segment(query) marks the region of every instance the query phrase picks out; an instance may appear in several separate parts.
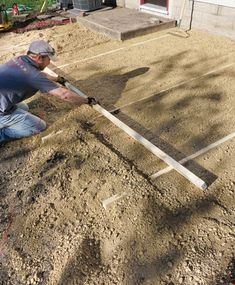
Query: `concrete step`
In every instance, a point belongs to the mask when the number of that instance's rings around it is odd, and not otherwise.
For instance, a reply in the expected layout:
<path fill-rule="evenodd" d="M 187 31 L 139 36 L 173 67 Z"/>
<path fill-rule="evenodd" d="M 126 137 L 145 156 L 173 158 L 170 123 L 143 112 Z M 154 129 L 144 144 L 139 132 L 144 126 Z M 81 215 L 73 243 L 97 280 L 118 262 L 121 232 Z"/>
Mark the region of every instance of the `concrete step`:
<path fill-rule="evenodd" d="M 117 7 L 113 9 L 109 7 L 108 9 L 102 9 L 90 12 L 87 12 L 85 18 L 82 10 L 73 9 L 68 11 L 71 17 L 75 17 L 77 22 L 78 22 L 85 26 L 98 32 L 103 33 L 115 39 L 124 40 L 165 29 L 174 27 L 176 25 L 176 21 L 174 20 L 152 15 L 135 10 L 124 8 Z"/>

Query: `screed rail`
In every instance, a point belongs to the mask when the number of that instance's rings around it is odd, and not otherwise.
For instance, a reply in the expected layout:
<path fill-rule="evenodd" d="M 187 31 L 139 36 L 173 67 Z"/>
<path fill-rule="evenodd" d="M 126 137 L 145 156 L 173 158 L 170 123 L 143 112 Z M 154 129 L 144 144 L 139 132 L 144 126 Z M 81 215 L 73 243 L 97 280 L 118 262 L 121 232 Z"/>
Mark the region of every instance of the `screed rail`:
<path fill-rule="evenodd" d="M 206 153 L 211 150 L 229 140 L 235 138 L 235 132 L 232 133 L 217 141 L 191 155 L 187 157 L 186 157 L 179 161 L 180 164 L 183 164 L 205 153 Z M 174 168 L 170 166 L 167 167 L 155 173 L 150 176 L 151 179 L 154 179 L 160 176 L 169 172 Z"/>
<path fill-rule="evenodd" d="M 207 186 L 205 182 L 175 160 L 156 146 L 142 136 L 134 130 L 132 129 L 109 112 L 98 104 L 93 106 L 92 106 L 95 110 L 104 116 L 134 139 L 140 143 L 146 148 L 159 158 L 172 167 L 183 176 L 191 182 L 196 186 L 203 190 L 204 190 L 208 187 Z M 84 93 L 70 83 L 66 83 L 66 87 L 83 97 L 87 97 Z"/>

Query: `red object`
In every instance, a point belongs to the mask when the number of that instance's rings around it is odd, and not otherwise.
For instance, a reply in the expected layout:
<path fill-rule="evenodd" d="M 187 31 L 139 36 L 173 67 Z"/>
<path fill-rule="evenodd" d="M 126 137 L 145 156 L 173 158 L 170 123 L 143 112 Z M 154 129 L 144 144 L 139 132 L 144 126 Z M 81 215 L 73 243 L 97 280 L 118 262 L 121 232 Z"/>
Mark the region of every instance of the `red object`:
<path fill-rule="evenodd" d="M 13 16 L 14 15 L 19 15 L 19 11 L 18 6 L 17 4 L 13 4 L 12 9 Z"/>
<path fill-rule="evenodd" d="M 169 0 L 166 0 L 166 8 L 168 12 L 169 10 Z"/>

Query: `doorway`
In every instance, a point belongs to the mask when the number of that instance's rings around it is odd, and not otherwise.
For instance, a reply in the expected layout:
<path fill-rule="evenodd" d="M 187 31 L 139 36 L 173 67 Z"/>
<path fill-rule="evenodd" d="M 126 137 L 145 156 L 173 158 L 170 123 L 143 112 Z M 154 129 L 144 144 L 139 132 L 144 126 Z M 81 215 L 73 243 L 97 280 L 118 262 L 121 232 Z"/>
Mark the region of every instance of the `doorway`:
<path fill-rule="evenodd" d="M 140 0 L 140 4 L 142 8 L 145 8 L 150 10 L 155 11 L 166 14 L 168 14 L 168 4 L 169 0 Z"/>
<path fill-rule="evenodd" d="M 163 7 L 167 7 L 167 0 L 145 0 L 147 1 L 143 1 L 147 4 L 148 3 L 154 5 L 160 6 Z"/>

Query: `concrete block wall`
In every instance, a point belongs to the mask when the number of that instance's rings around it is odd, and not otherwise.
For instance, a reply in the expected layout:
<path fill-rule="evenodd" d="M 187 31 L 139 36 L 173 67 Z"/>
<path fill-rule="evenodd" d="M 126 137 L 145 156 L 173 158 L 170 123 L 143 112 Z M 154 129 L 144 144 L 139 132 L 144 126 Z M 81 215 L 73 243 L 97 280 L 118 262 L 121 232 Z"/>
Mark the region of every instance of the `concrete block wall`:
<path fill-rule="evenodd" d="M 229 37 L 235 40 L 235 8 L 233 8 L 212 4 L 195 1 L 194 8 L 194 13 L 193 17 L 192 28 L 196 28 L 204 30 Z M 183 0 L 169 0 L 170 13 L 169 17 L 179 21 L 181 8 Z M 186 3 L 181 25 L 182 28 L 189 28 L 190 19 L 192 4 L 192 0 L 186 0 Z M 124 7 L 132 9 L 139 9 L 140 4 L 140 0 L 117 0 L 117 6 Z"/>

